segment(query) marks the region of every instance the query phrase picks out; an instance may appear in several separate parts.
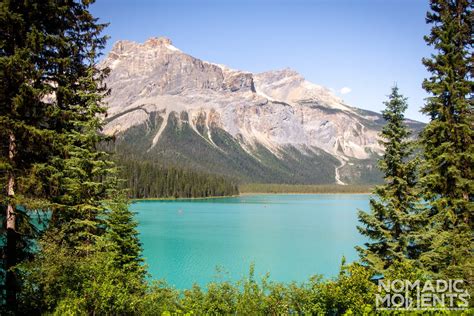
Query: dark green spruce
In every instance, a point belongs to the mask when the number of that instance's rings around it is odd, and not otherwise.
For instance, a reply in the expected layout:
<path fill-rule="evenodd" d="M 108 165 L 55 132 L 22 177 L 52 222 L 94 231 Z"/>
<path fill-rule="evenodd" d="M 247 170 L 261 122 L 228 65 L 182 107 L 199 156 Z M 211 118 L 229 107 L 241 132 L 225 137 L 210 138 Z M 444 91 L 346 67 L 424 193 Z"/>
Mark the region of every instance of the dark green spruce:
<path fill-rule="evenodd" d="M 415 239 L 418 229 L 420 217 L 417 207 L 418 202 L 416 166 L 418 162 L 413 156 L 413 143 L 409 140 L 410 132 L 404 120 L 404 113 L 407 108 L 407 100 L 399 93 L 399 89 L 395 86 L 389 96 L 389 100 L 385 104 L 386 108 L 382 113 L 386 123 L 381 132 L 381 142 L 385 150 L 383 157 L 379 162 L 379 167 L 384 176 L 384 184 L 376 187 L 373 192 L 375 196 L 370 199 L 371 212 L 359 211 L 359 219 L 362 225 L 358 227 L 359 231 L 371 240 L 362 247 L 357 247 L 362 260 L 378 273 L 382 273 L 396 263 L 400 263 L 417 257 L 417 249 Z"/>
<path fill-rule="evenodd" d="M 106 25 L 100 23 L 87 10 L 92 1 L 63 1 L 2 1 L 0 8 L 0 21 L 2 30 L 0 39 L 1 105 L 0 112 L 1 158 L 0 162 L 2 190 L 0 204 L 4 226 L 2 230 L 3 262 L 2 270 L 6 272 L 5 299 L 1 300 L 3 314 L 13 313 L 30 314 L 57 313 L 102 314 L 106 303 L 109 313 L 123 315 L 127 296 L 144 294 L 144 276 L 134 222 L 118 189 L 116 169 L 108 154 L 98 148 L 107 139 L 100 133 L 106 108 L 102 101 L 108 90 L 101 82 L 108 72 L 97 68 L 98 53 L 104 48 L 106 38 L 100 34 Z M 38 226 L 38 219 L 46 219 L 47 225 Z M 32 248 L 27 241 L 33 237 L 37 238 Z M 34 250 L 29 257 L 22 254 L 29 250 Z M 41 234 L 31 234 L 40 227 Z"/>
<path fill-rule="evenodd" d="M 107 231 L 105 235 L 106 239 L 115 247 L 116 255 L 115 259 L 119 268 L 139 273 L 144 275 L 145 269 L 143 266 L 143 259 L 141 256 L 142 249 L 137 228 L 138 224 L 134 218 L 134 213 L 130 211 L 128 202 L 124 194 L 119 191 L 116 195 L 111 197 L 111 200 L 106 203 L 109 210 L 107 216 Z"/>
<path fill-rule="evenodd" d="M 432 0 L 426 20 L 432 27 L 430 34 L 425 37 L 426 43 L 436 51 L 430 58 L 422 59 L 431 76 L 423 81 L 423 87 L 430 94 L 422 111 L 431 118 L 420 136 L 423 148 L 423 159 L 421 183 L 424 197 L 429 205 L 425 212 L 429 220 L 425 234 L 425 241 L 429 248 L 421 258 L 425 267 L 439 277 L 448 278 L 460 278 L 473 283 L 474 278 L 473 233 L 473 199 L 474 185 L 473 176 L 474 156 L 473 139 L 474 127 L 473 102 L 474 92 L 473 69 L 473 25 L 474 19 L 473 2 L 468 0 Z"/>
<path fill-rule="evenodd" d="M 59 132 L 55 128 L 56 122 L 64 121 L 63 111 L 47 100 L 51 95 L 53 88 L 48 80 L 52 59 L 48 52 L 53 50 L 48 32 L 54 28 L 47 17 L 55 12 L 55 7 L 46 1 L 2 1 L 0 5 L 0 185 L 0 211 L 2 223 L 1 233 L 2 257 L 2 288 L 0 301 L 4 303 L 7 310 L 15 311 L 17 306 L 16 298 L 19 285 L 17 276 L 13 269 L 15 265 L 31 256 L 31 241 L 37 234 L 37 225 L 33 225 L 31 214 L 39 221 L 34 211 L 52 207 L 51 198 L 55 193 L 48 188 L 48 183 L 39 175 L 48 171 L 47 161 L 59 150 L 57 139 Z"/>

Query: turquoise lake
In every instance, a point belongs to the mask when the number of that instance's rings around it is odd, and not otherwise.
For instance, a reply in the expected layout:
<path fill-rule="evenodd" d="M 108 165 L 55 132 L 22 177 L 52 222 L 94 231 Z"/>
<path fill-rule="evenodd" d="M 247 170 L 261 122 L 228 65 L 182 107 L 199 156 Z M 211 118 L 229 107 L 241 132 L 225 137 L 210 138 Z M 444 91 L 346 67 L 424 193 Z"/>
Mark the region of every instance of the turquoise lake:
<path fill-rule="evenodd" d="M 179 289 L 190 288 L 194 282 L 203 285 L 211 281 L 227 279 L 236 280 L 247 274 L 251 262 L 255 263 L 255 270 L 258 278 L 269 271 L 271 280 L 287 282 L 307 280 L 311 275 L 319 274 L 329 278 L 337 275 L 342 256 L 346 256 L 347 262 L 358 259 L 354 246 L 364 244 L 364 239 L 357 231 L 357 209 L 368 210 L 369 195 L 354 195 L 340 194 L 306 195 L 252 195 L 230 198 L 195 200 L 157 201 L 141 201 L 133 203 L 131 207 L 139 223 L 140 236 L 149 270 L 153 279 L 166 279 L 168 283 Z"/>

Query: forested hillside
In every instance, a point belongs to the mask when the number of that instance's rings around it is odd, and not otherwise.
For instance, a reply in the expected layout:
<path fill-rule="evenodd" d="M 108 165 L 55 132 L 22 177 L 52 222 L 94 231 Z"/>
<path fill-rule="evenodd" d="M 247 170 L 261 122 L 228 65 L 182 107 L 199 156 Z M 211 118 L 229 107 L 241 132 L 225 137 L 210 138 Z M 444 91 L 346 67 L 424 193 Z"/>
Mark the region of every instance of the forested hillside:
<path fill-rule="evenodd" d="M 237 183 L 232 179 L 222 176 L 173 167 L 165 167 L 153 162 L 132 160 L 121 157 L 117 162 L 120 172 L 122 178 L 126 180 L 124 184 L 124 188 L 129 189 L 129 196 L 132 198 L 192 198 L 218 196 L 229 196 L 238 194 L 239 192 Z"/>

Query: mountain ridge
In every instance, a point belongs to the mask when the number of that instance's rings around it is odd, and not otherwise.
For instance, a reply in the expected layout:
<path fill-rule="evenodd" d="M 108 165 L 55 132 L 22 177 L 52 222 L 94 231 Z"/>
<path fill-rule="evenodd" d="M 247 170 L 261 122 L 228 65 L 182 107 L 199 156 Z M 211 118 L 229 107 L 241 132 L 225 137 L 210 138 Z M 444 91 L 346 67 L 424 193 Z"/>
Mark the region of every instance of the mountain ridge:
<path fill-rule="evenodd" d="M 198 59 L 185 53 L 173 46 L 171 40 L 162 37 L 150 39 L 141 44 L 129 41 L 118 41 L 99 67 L 111 69 L 106 83 L 111 89 L 111 94 L 105 100 L 108 104 L 108 117 L 104 132 L 117 137 L 117 150 L 130 153 L 141 159 L 171 163 L 215 173 L 231 175 L 245 182 L 272 182 L 317 184 L 328 183 L 339 184 L 377 182 L 379 177 L 375 163 L 383 151 L 376 137 L 383 123 L 381 114 L 349 106 L 328 89 L 310 82 L 294 70 L 285 69 L 255 74 Z M 414 130 L 420 129 L 422 123 L 407 121 Z"/>

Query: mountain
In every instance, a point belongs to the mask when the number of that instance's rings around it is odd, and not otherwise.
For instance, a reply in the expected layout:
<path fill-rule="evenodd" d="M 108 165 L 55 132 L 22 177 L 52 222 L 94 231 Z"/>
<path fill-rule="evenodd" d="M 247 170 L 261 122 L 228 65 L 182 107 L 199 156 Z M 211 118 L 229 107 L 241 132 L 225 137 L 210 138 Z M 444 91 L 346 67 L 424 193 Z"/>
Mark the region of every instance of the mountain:
<path fill-rule="evenodd" d="M 290 69 L 273 71 L 257 74 L 231 69 L 223 65 L 207 62 L 191 56 L 174 47 L 168 38 L 150 38 L 144 43 L 118 40 L 100 66 L 110 68 L 110 74 L 106 82 L 112 93 L 107 97 L 108 115 L 104 132 L 116 138 L 115 146 L 118 152 L 129 157 L 231 176 L 245 182 L 292 183 L 312 184 L 333 183 L 341 184 L 377 182 L 380 178 L 376 166 L 376 159 L 383 152 L 376 135 L 384 122 L 380 114 L 349 106 L 327 89 L 307 81 L 298 73 Z M 414 121 L 407 121 L 415 131 L 421 128 L 422 124 Z"/>

